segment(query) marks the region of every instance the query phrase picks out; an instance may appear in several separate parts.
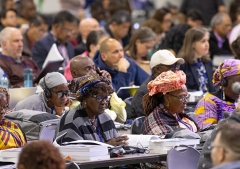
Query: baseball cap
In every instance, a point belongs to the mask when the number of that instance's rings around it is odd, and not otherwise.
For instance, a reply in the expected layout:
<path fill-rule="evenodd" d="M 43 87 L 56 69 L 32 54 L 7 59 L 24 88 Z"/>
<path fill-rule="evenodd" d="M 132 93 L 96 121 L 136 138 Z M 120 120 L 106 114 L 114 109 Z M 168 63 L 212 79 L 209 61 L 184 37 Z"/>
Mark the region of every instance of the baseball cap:
<path fill-rule="evenodd" d="M 169 50 L 165 50 L 166 49 L 162 50 L 159 50 L 153 54 L 150 61 L 150 65 L 151 69 L 156 66 L 160 64 L 165 65 L 172 65 L 176 63 L 177 62 L 179 64 L 183 64 L 185 62 L 184 59 L 180 58 L 176 58 Z"/>

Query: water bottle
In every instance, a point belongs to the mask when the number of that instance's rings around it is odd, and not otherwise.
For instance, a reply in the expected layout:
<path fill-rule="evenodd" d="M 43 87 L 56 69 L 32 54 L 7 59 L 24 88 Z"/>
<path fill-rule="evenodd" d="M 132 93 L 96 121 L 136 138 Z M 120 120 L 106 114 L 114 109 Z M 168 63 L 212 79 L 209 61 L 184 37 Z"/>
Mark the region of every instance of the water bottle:
<path fill-rule="evenodd" d="M 9 82 L 6 74 L 4 73 L 1 79 L 1 86 L 7 89 L 9 88 Z"/>
<path fill-rule="evenodd" d="M 25 68 L 24 71 L 24 87 L 33 87 L 33 72 L 31 68 Z"/>

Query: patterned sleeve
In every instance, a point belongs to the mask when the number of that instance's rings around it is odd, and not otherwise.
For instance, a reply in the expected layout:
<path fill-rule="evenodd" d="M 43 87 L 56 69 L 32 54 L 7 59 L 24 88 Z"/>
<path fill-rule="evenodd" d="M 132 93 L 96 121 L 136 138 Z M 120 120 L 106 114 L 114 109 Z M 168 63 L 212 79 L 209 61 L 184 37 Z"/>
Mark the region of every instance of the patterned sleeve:
<path fill-rule="evenodd" d="M 159 118 L 155 116 L 154 117 L 154 113 L 151 113 L 145 120 L 143 126 L 143 134 L 146 135 L 159 135 L 160 137 L 166 134 L 165 131 L 166 133 L 166 129 L 165 127 L 161 121 L 160 116 Z"/>
<path fill-rule="evenodd" d="M 196 122 L 198 125 L 200 129 L 202 129 L 210 126 L 217 123 L 217 106 L 216 102 L 215 102 L 211 99 L 210 94 L 206 94 L 198 103 L 196 107 L 195 114 L 194 112 Z"/>

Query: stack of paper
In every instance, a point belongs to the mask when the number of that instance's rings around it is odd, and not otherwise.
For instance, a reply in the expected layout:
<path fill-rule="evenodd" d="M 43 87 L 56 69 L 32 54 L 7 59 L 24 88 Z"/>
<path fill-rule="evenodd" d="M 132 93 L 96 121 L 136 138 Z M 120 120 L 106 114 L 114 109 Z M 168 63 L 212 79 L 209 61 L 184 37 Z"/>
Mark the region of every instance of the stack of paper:
<path fill-rule="evenodd" d="M 77 162 L 84 161 L 101 160 L 108 159 L 110 158 L 110 155 L 108 153 L 108 147 L 99 145 L 91 145 L 73 144 L 69 144 L 71 145 L 59 146 L 58 147 L 60 151 L 60 152 L 64 158 L 64 159 L 73 161 Z"/>
<path fill-rule="evenodd" d="M 200 139 L 193 139 L 177 138 L 173 138 L 171 139 L 166 139 L 154 140 L 150 140 L 149 144 L 149 148 L 150 154 L 167 154 L 169 150 L 175 146 L 184 145 L 189 145 L 187 146 L 199 144 L 200 143 Z"/>
<path fill-rule="evenodd" d="M 10 149 L 2 150 L 0 152 L 0 161 L 3 162 L 11 162 L 16 163 L 18 162 L 18 158 L 20 153 L 22 149 L 20 148 L 14 148 Z"/>
<path fill-rule="evenodd" d="M 127 141 L 129 146 L 132 146 L 141 148 L 145 148 L 149 146 L 149 141 L 152 140 L 159 140 L 160 138 L 159 136 L 155 135 L 138 135 L 130 134 L 126 134 L 126 137 L 127 135 L 129 139 Z"/>

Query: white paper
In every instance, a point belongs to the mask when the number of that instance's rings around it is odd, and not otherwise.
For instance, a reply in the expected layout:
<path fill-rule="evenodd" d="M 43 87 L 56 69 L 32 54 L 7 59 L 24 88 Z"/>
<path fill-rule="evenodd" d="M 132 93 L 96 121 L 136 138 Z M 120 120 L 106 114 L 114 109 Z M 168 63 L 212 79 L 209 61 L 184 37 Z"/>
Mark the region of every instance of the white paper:
<path fill-rule="evenodd" d="M 159 136 L 155 135 L 136 135 L 135 135 L 130 134 L 125 136 L 128 136 L 129 139 L 127 141 L 129 146 L 139 147 L 143 146 L 141 147 L 148 147 L 149 145 L 149 141 L 152 140 L 159 140 L 160 138 Z"/>
<path fill-rule="evenodd" d="M 53 61 L 60 61 L 64 60 L 64 59 L 60 53 L 55 43 L 54 43 L 51 48 L 46 58 L 42 67 L 42 69 L 44 69 L 48 63 L 48 62 Z"/>

